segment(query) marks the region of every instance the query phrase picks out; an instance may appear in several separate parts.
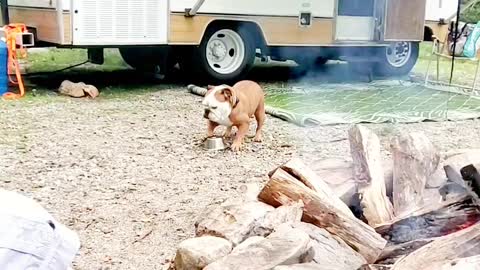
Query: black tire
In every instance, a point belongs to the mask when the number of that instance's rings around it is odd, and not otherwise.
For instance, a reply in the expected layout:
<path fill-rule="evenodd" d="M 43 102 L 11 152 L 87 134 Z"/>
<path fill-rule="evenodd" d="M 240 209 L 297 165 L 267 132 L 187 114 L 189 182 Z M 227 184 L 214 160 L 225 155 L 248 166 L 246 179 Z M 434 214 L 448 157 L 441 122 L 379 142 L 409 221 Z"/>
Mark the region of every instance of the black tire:
<path fill-rule="evenodd" d="M 242 27 L 242 25 L 218 25 L 218 24 L 208 28 L 202 39 L 200 46 L 192 48 L 192 57 L 187 56 L 187 58 L 182 61 L 184 67 L 191 65 L 190 67 L 197 79 L 214 84 L 233 83 L 242 79 L 245 78 L 254 65 L 256 45 L 253 38 L 247 27 Z M 210 40 L 217 32 L 222 30 L 231 30 L 239 36 L 244 46 L 244 56 L 239 67 L 228 73 L 221 73 L 212 68 L 208 62 L 207 57 L 207 46 Z M 237 53 L 232 49 L 227 53 L 232 54 Z M 217 37 L 222 38 L 222 34 Z"/>
<path fill-rule="evenodd" d="M 378 53 L 379 62 L 375 63 L 374 67 L 374 71 L 376 75 L 388 77 L 393 76 L 403 76 L 408 74 L 412 70 L 416 63 L 419 55 L 419 42 L 398 42 L 393 44 L 389 47 L 380 49 Z M 407 47 L 410 52 L 407 59 L 403 61 L 399 61 L 397 65 L 392 64 L 392 61 L 389 61 L 387 54 L 391 54 L 396 51 L 401 52 L 403 46 L 404 51 Z"/>
<path fill-rule="evenodd" d="M 175 53 L 171 48 L 167 47 L 121 47 L 119 51 L 124 61 L 131 67 L 139 71 L 155 73 L 158 72 L 158 67 L 162 67 L 162 63 L 167 57 L 166 67 L 163 68 L 167 70 L 159 71 L 166 75 L 171 73 L 173 68 L 178 62 L 176 58 Z"/>

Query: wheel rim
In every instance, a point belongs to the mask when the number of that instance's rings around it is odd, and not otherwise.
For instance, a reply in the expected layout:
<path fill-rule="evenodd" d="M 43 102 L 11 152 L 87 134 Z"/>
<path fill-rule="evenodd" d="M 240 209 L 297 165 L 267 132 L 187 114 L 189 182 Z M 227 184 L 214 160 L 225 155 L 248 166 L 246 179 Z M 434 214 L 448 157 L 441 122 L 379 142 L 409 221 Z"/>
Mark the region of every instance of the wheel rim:
<path fill-rule="evenodd" d="M 387 60 L 390 65 L 394 67 L 399 68 L 403 66 L 407 63 L 411 56 L 412 49 L 411 48 L 411 43 L 409 42 L 398 42 L 393 44 L 386 48 L 386 52 Z"/>
<path fill-rule="evenodd" d="M 228 29 L 223 29 L 216 32 L 209 40 L 206 47 L 207 61 L 211 68 L 218 73 L 223 74 L 230 74 L 236 71 L 243 63 L 245 56 L 245 45 L 240 35 L 233 31 Z"/>

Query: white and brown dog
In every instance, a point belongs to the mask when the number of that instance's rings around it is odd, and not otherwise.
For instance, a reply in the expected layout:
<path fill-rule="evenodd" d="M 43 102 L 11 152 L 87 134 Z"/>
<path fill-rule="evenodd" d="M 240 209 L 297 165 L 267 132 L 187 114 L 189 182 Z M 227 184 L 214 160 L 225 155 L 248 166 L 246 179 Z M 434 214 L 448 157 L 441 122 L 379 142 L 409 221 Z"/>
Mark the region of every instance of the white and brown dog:
<path fill-rule="evenodd" d="M 262 136 L 261 132 L 265 119 L 265 114 L 264 93 L 262 88 L 256 82 L 244 80 L 237 83 L 232 87 L 227 85 L 213 86 L 208 86 L 208 90 L 203 101 L 205 108 L 204 116 L 208 121 L 208 128 L 207 137 L 214 137 L 214 129 L 219 125 L 227 127 L 224 137 L 231 137 L 232 127 L 237 127 L 238 131 L 231 147 L 232 151 L 237 151 L 241 149 L 245 137 L 249 129 L 250 118 L 256 117 L 257 124 L 256 133 L 254 139 L 255 142 L 262 142 Z"/>

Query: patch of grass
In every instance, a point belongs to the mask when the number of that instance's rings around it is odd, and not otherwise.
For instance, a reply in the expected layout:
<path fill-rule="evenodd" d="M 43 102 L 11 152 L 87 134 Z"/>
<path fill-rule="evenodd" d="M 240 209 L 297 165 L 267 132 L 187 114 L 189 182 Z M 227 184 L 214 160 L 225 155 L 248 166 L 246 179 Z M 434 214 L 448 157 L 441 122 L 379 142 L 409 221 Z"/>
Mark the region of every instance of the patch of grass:
<path fill-rule="evenodd" d="M 87 49 L 62 49 L 52 48 L 45 51 L 30 53 L 26 61 L 26 70 L 28 73 L 45 72 L 50 72 L 84 62 L 88 59 L 87 53 Z M 105 63 L 102 65 L 93 65 L 89 64 L 75 69 L 90 70 L 111 71 L 113 70 L 124 69 L 128 67 L 125 63 L 116 49 L 105 49 Z"/>
<path fill-rule="evenodd" d="M 473 83 L 475 73 L 476 69 L 476 63 L 472 61 L 468 60 L 460 60 L 456 59 L 455 63 L 453 76 L 452 83 L 461 85 L 465 85 L 470 87 Z M 432 42 L 423 42 L 421 44 L 419 58 L 416 65 L 413 70 L 413 72 L 424 74 L 426 74 L 427 68 L 429 62 L 432 57 Z M 450 78 L 451 65 L 452 65 L 451 59 L 444 58 L 440 58 L 439 71 L 439 79 L 444 82 L 448 82 Z M 430 79 L 435 80 L 436 78 L 436 59 L 434 58 L 431 63 L 430 70 Z"/>

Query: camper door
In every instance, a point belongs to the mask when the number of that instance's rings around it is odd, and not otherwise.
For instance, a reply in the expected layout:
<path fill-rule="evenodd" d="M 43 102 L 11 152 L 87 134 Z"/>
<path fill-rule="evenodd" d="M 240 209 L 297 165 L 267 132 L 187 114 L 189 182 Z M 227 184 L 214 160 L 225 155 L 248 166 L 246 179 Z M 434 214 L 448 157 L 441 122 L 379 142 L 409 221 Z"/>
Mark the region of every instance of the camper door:
<path fill-rule="evenodd" d="M 379 40 L 380 36 L 377 30 L 383 16 L 383 8 L 379 8 L 385 0 L 337 0 L 335 27 L 335 41 L 370 41 Z"/>
<path fill-rule="evenodd" d="M 422 41 L 423 39 L 425 21 L 426 7 L 426 0 L 387 0 L 386 5 L 385 23 L 384 40 L 387 41 Z"/>

